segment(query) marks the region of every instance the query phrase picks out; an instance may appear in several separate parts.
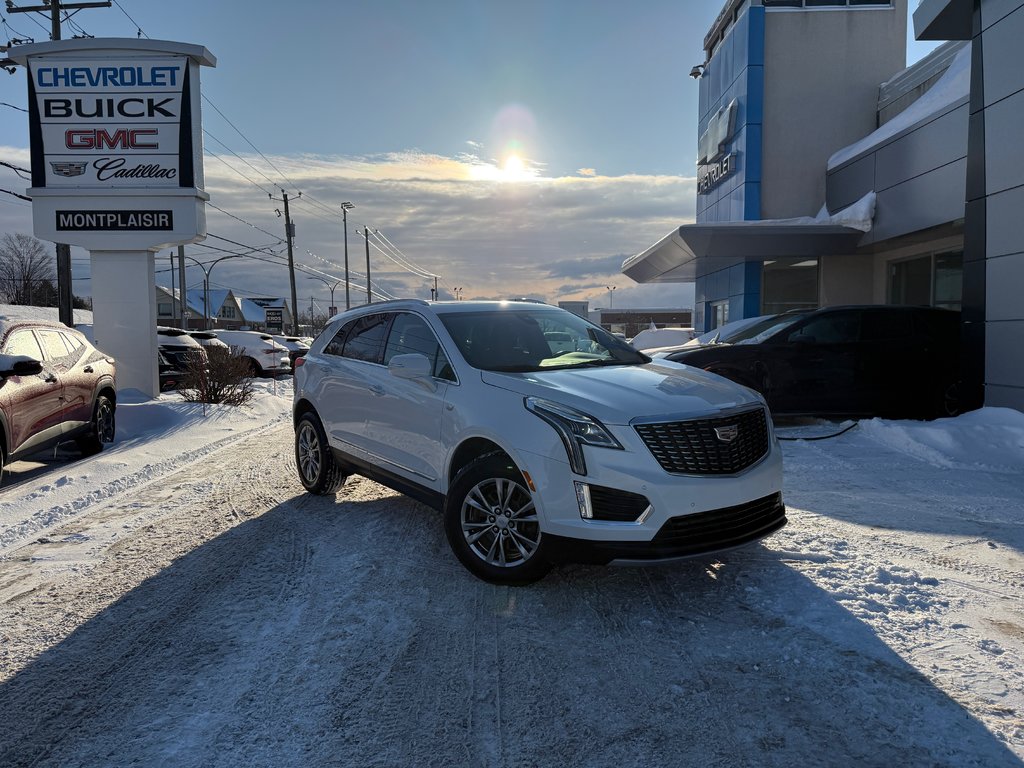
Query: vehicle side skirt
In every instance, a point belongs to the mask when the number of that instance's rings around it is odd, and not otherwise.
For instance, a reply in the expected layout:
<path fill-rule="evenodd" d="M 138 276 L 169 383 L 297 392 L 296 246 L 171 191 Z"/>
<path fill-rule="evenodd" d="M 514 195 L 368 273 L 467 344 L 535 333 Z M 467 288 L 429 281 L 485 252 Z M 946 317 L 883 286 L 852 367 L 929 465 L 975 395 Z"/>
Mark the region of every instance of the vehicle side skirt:
<path fill-rule="evenodd" d="M 403 494 L 436 510 L 442 511 L 444 502 L 444 495 L 431 489 L 424 487 L 394 473 L 371 464 L 333 447 L 331 449 L 337 462 L 344 468 Z"/>

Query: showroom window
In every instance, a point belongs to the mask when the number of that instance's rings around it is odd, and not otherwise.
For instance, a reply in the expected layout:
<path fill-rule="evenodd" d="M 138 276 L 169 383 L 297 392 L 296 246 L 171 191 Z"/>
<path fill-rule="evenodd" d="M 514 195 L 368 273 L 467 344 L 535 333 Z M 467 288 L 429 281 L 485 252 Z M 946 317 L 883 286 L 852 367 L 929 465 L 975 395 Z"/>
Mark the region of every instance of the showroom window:
<path fill-rule="evenodd" d="M 962 301 L 962 250 L 929 254 L 889 264 L 888 303 L 937 307 L 960 310 Z"/>
<path fill-rule="evenodd" d="M 726 299 L 726 301 L 711 302 L 712 323 L 712 329 L 718 328 L 729 322 L 729 303 Z"/>
<path fill-rule="evenodd" d="M 762 272 L 762 314 L 777 314 L 792 310 L 803 309 L 814 309 L 819 306 L 818 289 L 818 258 L 801 260 L 794 263 L 787 263 L 776 261 L 764 261 Z"/>

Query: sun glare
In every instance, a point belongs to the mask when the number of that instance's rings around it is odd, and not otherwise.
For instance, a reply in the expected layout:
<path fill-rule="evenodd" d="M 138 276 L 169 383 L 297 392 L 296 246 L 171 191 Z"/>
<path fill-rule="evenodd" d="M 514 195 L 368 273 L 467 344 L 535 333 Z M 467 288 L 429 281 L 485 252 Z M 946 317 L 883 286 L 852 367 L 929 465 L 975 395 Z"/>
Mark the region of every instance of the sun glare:
<path fill-rule="evenodd" d="M 505 160 L 503 168 L 505 174 L 510 177 L 514 178 L 523 175 L 525 171 L 525 165 L 521 157 L 515 154 L 510 154 Z"/>

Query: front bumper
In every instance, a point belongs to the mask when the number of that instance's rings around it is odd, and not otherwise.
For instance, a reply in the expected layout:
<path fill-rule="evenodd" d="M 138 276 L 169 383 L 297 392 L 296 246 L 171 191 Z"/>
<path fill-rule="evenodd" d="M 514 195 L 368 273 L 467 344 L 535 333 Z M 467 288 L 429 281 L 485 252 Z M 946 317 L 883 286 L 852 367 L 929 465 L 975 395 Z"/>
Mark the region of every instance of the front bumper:
<path fill-rule="evenodd" d="M 552 535 L 545 535 L 549 557 L 557 562 L 643 564 L 696 557 L 731 549 L 763 538 L 781 529 L 787 522 L 781 493 L 776 493 L 750 502 L 731 507 L 671 518 L 665 522 L 650 541 L 622 541 L 583 539 Z"/>

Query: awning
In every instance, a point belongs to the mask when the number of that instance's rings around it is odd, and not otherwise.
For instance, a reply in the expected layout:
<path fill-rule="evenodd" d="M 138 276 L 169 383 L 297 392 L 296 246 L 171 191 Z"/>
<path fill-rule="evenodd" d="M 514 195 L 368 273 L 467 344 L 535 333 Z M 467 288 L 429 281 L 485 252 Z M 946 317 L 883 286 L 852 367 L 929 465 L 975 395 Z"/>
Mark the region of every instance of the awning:
<path fill-rule="evenodd" d="M 681 225 L 646 250 L 625 260 L 622 266 L 622 273 L 640 283 L 667 282 L 692 282 L 698 277 L 745 262 L 770 260 L 793 263 L 814 257 L 853 254 L 864 233 L 870 230 L 875 208 L 876 197 L 874 192 L 869 192 L 857 202 L 832 216 L 824 209 L 815 217 Z"/>
<path fill-rule="evenodd" d="M 622 273 L 640 283 L 665 282 L 691 282 L 700 276 L 736 265 L 745 261 L 784 260 L 800 261 L 814 256 L 852 254 L 865 232 L 858 229 L 839 225 L 798 225 L 762 223 L 758 226 L 750 226 L 745 221 L 713 224 L 690 224 L 681 226 L 643 252 L 628 259 L 622 264 Z"/>

